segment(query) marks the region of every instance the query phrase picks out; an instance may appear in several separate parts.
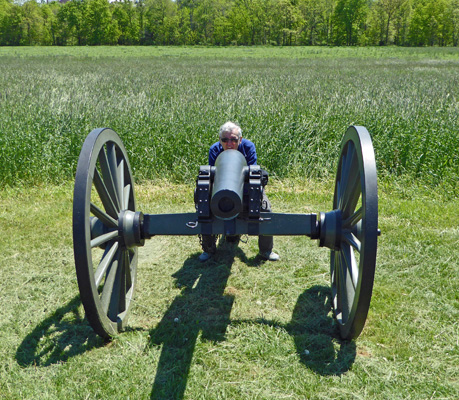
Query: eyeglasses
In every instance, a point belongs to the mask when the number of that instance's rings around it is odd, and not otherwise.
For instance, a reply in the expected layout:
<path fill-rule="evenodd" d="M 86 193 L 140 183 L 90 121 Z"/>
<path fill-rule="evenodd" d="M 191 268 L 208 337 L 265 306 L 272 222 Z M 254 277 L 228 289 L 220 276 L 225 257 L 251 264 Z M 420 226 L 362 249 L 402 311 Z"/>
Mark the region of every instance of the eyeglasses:
<path fill-rule="evenodd" d="M 237 138 L 222 138 L 220 139 L 223 143 L 227 143 L 229 141 L 235 144 L 239 141 L 239 138 L 235 139 Z"/>

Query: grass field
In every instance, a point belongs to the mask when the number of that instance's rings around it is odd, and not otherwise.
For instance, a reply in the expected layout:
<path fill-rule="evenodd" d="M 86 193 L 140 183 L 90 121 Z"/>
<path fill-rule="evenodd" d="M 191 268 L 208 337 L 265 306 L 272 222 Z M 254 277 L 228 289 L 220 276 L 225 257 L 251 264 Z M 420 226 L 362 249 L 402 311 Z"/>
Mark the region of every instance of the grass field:
<path fill-rule="evenodd" d="M 23 46 L 21 47 L 0 47 L 0 56 L 30 57 L 55 56 L 65 56 L 86 58 L 115 57 L 113 58 L 126 57 L 130 58 L 143 57 L 148 58 L 166 56 L 180 57 L 219 58 L 320 58 L 334 59 L 339 58 L 376 58 L 383 59 L 387 58 L 414 59 L 420 59 L 457 60 L 459 49 L 452 47 L 420 47 L 416 48 L 392 47 L 319 47 L 314 46 L 298 47 L 279 47 L 259 46 L 217 47 L 195 46 L 191 47 L 183 46 L 99 46 L 63 47 Z"/>
<path fill-rule="evenodd" d="M 283 256 L 279 263 L 261 263 L 256 259 L 257 241 L 252 238 L 235 250 L 222 248 L 214 262 L 203 266 L 197 259 L 200 250 L 197 238 L 154 237 L 140 251 L 137 291 L 128 329 L 113 341 L 106 344 L 94 334 L 84 319 L 74 272 L 71 235 L 72 186 L 67 185 L 8 189 L 0 192 L 2 239 L 0 246 L 4 266 L 0 269 L 1 319 L 0 366 L 0 398 L 11 399 L 292 399 L 453 399 L 459 398 L 458 249 L 459 239 L 458 200 L 446 200 L 439 195 L 423 195 L 405 185 L 382 185 L 380 189 L 380 240 L 374 292 L 366 327 L 357 342 L 341 343 L 331 315 L 328 267 L 328 251 L 307 238 L 275 238 L 275 249 Z M 331 185 L 286 180 L 270 182 L 269 194 L 277 212 L 310 212 L 330 210 Z M 191 186 L 158 183 L 138 186 L 139 209 L 148 213 L 189 211 L 193 209 Z"/>
<path fill-rule="evenodd" d="M 339 48 L 84 48 L 0 48 L 0 253 L 4 262 L 0 270 L 0 399 L 366 399 L 459 399 L 459 153 L 459 49 Z M 197 261 L 200 250 L 198 238 L 154 237 L 140 250 L 138 285 L 128 329 L 107 344 L 97 337 L 86 322 L 77 287 L 72 246 L 72 187 L 79 151 L 86 135 L 96 127 L 108 126 L 117 131 L 125 142 L 134 171 L 139 211 L 150 213 L 193 211 L 193 185 L 199 165 L 206 163 L 208 146 L 215 141 L 219 126 L 229 118 L 241 124 L 244 135 L 256 143 L 260 163 L 271 172 L 268 192 L 275 212 L 313 212 L 330 211 L 339 144 L 348 125 L 365 125 L 373 136 L 379 176 L 381 232 L 373 297 L 366 326 L 356 342 L 340 342 L 330 307 L 329 252 L 306 237 L 275 238 L 275 250 L 282 256 L 279 263 L 261 263 L 257 257 L 257 239 L 249 238 L 235 249 L 222 244 L 216 259 L 205 265 Z"/>
<path fill-rule="evenodd" d="M 101 48 L 0 48 L 0 185 L 11 185 L 46 182 L 59 183 L 73 179 L 81 143 L 93 128 L 107 126 L 117 131 L 125 141 L 138 180 L 166 177 L 180 183 L 187 182 L 194 178 L 199 165 L 206 163 L 207 148 L 215 141 L 219 125 L 229 119 L 240 123 L 245 136 L 256 143 L 261 163 L 274 175 L 281 177 L 304 176 L 327 179 L 335 173 L 337 148 L 347 126 L 354 124 L 366 126 L 373 136 L 380 176 L 405 176 L 454 195 L 458 195 L 459 157 L 459 135 L 457 130 L 459 110 L 459 49 L 441 49 L 358 48 L 352 49 L 302 48 L 280 49 L 260 48 Z"/>

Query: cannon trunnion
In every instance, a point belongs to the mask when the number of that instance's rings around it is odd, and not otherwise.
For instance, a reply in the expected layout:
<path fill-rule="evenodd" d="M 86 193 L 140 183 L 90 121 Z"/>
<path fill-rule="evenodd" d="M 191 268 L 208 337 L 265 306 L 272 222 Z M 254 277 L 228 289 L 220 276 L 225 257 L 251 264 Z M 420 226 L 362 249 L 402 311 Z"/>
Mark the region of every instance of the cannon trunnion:
<path fill-rule="evenodd" d="M 79 289 L 88 320 L 96 333 L 107 339 L 126 327 L 132 299 L 135 292 L 138 248 L 155 235 L 241 234 L 254 235 L 303 235 L 318 240 L 319 245 L 330 249 L 331 290 L 334 313 L 342 338 L 351 339 L 358 337 L 364 326 L 371 299 L 376 259 L 378 228 L 378 204 L 375 160 L 370 135 L 364 127 L 351 126 L 343 137 L 335 184 L 332 211 L 309 214 L 293 214 L 260 212 L 263 193 L 262 171 L 259 166 L 247 164 L 243 155 L 235 149 L 221 152 L 214 166 L 201 166 L 196 182 L 195 199 L 196 212 L 171 214 L 144 214 L 136 209 L 133 178 L 126 151 L 120 138 L 115 132 L 107 128 L 93 130 L 85 140 L 79 159 L 75 181 L 73 212 L 73 231 L 75 262 Z"/>

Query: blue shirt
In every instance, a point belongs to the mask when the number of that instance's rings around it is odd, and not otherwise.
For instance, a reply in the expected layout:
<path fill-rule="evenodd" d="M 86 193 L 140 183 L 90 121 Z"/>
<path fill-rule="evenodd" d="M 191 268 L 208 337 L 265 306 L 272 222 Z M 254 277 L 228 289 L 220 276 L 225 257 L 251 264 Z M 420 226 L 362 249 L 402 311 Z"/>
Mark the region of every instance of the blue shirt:
<path fill-rule="evenodd" d="M 256 149 L 254 143 L 246 139 L 242 138 L 241 142 L 239 145 L 237 150 L 243 154 L 247 162 L 247 165 L 257 165 L 257 160 Z M 211 146 L 209 150 L 209 165 L 214 166 L 217 158 L 220 153 L 224 151 L 222 146 L 219 141 Z"/>

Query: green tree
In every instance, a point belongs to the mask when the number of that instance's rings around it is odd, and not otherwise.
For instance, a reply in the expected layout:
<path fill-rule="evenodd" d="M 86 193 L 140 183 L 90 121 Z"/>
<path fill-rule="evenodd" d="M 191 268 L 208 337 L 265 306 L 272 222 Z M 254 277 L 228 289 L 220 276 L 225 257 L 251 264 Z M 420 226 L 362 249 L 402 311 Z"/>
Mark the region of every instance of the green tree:
<path fill-rule="evenodd" d="M 394 28 L 394 32 L 393 43 L 396 45 L 409 45 L 409 37 L 408 39 L 410 21 L 412 12 L 412 0 L 408 0 L 403 3 L 398 11 L 395 15 L 393 24 Z"/>
<path fill-rule="evenodd" d="M 363 31 L 367 10 L 366 0 L 338 0 L 333 14 L 334 28 L 334 42 L 338 45 L 353 45 L 358 44 L 359 35 Z"/>
<path fill-rule="evenodd" d="M 215 18 L 214 25 L 213 44 L 218 45 L 227 45 L 231 43 L 232 38 L 231 25 L 229 19 L 222 15 L 220 15 Z"/>
<path fill-rule="evenodd" d="M 447 9 L 445 0 L 415 0 L 413 3 L 413 12 L 411 20 L 409 37 L 412 45 L 420 46 L 429 45 L 446 45 L 445 36 L 445 23 L 447 23 L 446 13 Z"/>
<path fill-rule="evenodd" d="M 58 23 L 56 15 L 60 7 L 60 4 L 56 2 L 53 2 L 49 4 L 43 4 L 41 7 L 42 16 L 43 20 L 43 28 L 41 40 L 41 44 L 46 45 L 56 45 L 57 43 L 59 33 L 58 30 Z"/>
<path fill-rule="evenodd" d="M 22 32 L 21 39 L 21 44 L 30 45 L 35 45 L 40 44 L 40 40 L 42 35 L 43 25 L 44 25 L 42 13 L 38 4 L 35 0 L 30 0 L 22 5 L 21 9 L 22 11 L 21 28 Z"/>
<path fill-rule="evenodd" d="M 375 40 L 377 44 L 384 45 L 395 42 L 396 32 L 397 32 L 396 23 L 400 21 L 400 17 L 408 4 L 408 0 L 376 0 L 371 7 L 370 17 L 371 23 L 370 21 L 371 28 L 369 29 L 375 31 Z"/>
<path fill-rule="evenodd" d="M 450 41 L 453 46 L 458 46 L 459 40 L 459 0 L 450 0 L 447 6 L 446 12 L 447 24 L 449 25 L 450 33 Z"/>
<path fill-rule="evenodd" d="M 84 1 L 70 1 L 62 5 L 57 14 L 58 22 L 60 26 L 60 44 L 64 45 L 69 44 L 86 45 L 88 41 L 88 35 L 89 27 L 87 17 L 88 2 Z"/>
<path fill-rule="evenodd" d="M 145 17 L 146 15 L 145 32 L 145 42 L 148 44 L 164 45 L 171 44 L 169 41 L 171 37 L 170 31 L 174 29 L 173 21 L 177 22 L 179 21 L 175 18 L 177 11 L 177 4 L 170 0 L 147 0 L 145 3 L 146 10 Z"/>
<path fill-rule="evenodd" d="M 219 16 L 219 5 L 217 0 L 200 0 L 194 4 L 193 19 L 194 27 L 198 34 L 199 42 L 203 44 L 211 44 L 213 39 L 215 19 Z"/>
<path fill-rule="evenodd" d="M 275 8 L 272 0 L 255 0 L 252 15 L 254 19 L 253 21 L 252 34 L 252 40 L 253 44 L 262 44 L 264 45 L 269 43 L 268 34 L 269 29 L 274 26 L 273 22 L 274 12 Z"/>
<path fill-rule="evenodd" d="M 11 14 L 13 6 L 11 0 L 0 0 L 0 45 L 5 45 L 9 44 L 9 37 L 8 37 L 10 30 L 11 18 Z"/>
<path fill-rule="evenodd" d="M 281 45 L 344 45 L 369 44 L 390 45 L 459 45 L 459 0 L 138 0 L 134 2 L 130 0 L 75 0 L 65 3 L 31 0 L 19 5 L 20 0 L 0 0 L 0 45 L 81 45 L 120 44 L 192 45 L 196 44 L 227 45 L 231 44 L 244 45 L 274 44 Z"/>
<path fill-rule="evenodd" d="M 23 26 L 22 28 L 23 14 L 22 7 L 13 3 L 6 18 L 5 31 L 4 33 L 5 37 L 6 45 L 11 45 L 18 46 L 23 44 Z"/>
<path fill-rule="evenodd" d="M 88 44 L 92 45 L 113 44 L 117 43 L 121 33 L 118 27 L 117 21 L 112 18 L 112 14 L 108 0 L 89 0 L 87 10 L 88 34 Z"/>
<path fill-rule="evenodd" d="M 297 44 L 297 39 L 301 30 L 304 25 L 304 20 L 299 8 L 297 6 L 296 1 L 290 0 L 278 0 L 274 9 L 273 18 L 276 41 L 279 45 L 293 45 Z"/>
<path fill-rule="evenodd" d="M 335 0 L 300 0 L 298 3 L 298 7 L 303 16 L 304 24 L 302 28 L 302 44 L 313 45 L 330 44 L 332 28 L 332 18 L 335 6 Z"/>
<path fill-rule="evenodd" d="M 373 3 L 370 7 L 367 17 L 367 28 L 364 34 L 364 43 L 371 45 L 380 45 L 384 44 L 384 39 L 385 23 L 384 16 L 379 7 L 377 3 Z"/>
<path fill-rule="evenodd" d="M 124 0 L 121 2 L 117 2 L 113 3 L 113 18 L 117 21 L 118 27 L 120 31 L 119 44 L 125 45 L 129 45 L 138 44 L 140 40 L 140 27 L 138 15 L 137 10 L 141 10 L 131 1 L 129 0 Z"/>
<path fill-rule="evenodd" d="M 260 44 L 263 36 L 263 18 L 261 18 L 262 11 L 261 7 L 262 5 L 259 0 L 236 0 L 228 13 L 227 24 L 230 34 L 229 36 L 232 43 L 246 45 Z"/>
<path fill-rule="evenodd" d="M 191 27 L 190 10 L 187 8 L 177 9 L 177 19 L 179 36 L 179 40 L 178 44 L 185 45 L 191 45 L 196 43 L 197 37 L 196 33 L 192 31 Z"/>

